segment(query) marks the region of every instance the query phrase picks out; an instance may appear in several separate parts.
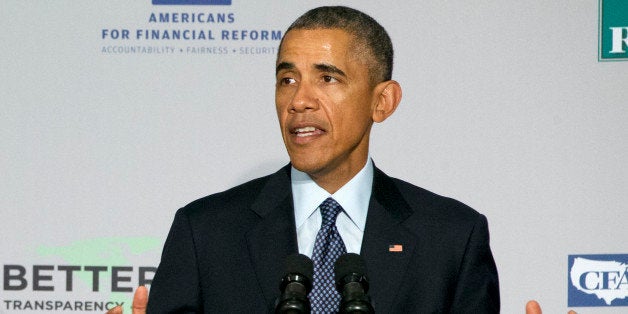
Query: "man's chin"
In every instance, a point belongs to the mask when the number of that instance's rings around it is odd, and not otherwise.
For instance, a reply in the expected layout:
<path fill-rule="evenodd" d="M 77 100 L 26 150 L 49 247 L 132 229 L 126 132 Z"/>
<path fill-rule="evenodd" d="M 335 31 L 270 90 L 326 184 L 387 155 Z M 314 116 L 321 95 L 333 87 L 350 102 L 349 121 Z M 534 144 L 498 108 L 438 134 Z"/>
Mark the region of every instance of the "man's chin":
<path fill-rule="evenodd" d="M 311 176 L 316 175 L 316 174 L 321 172 L 323 167 L 322 166 L 320 159 L 316 160 L 305 160 L 301 159 L 291 158 L 291 163 L 294 168 Z"/>

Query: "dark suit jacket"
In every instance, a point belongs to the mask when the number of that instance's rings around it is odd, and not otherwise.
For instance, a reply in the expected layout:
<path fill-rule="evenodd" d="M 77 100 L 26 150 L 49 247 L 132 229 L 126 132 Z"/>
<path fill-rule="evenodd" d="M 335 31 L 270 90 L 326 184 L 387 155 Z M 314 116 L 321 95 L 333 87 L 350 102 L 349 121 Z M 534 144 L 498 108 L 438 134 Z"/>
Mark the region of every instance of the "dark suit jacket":
<path fill-rule="evenodd" d="M 257 179 L 223 192 L 197 200 L 178 211 L 163 249 L 162 259 L 151 285 L 148 313 L 187 312 L 222 313 L 265 313 L 274 310 L 274 303 L 279 293 L 279 283 L 284 271 L 284 258 L 298 252 L 290 180 L 290 167 L 286 166 L 272 175 Z M 366 263 L 370 285 L 369 293 L 376 313 L 498 313 L 500 304 L 497 272 L 489 245 L 489 236 L 486 218 L 471 208 L 457 201 L 437 195 L 397 179 L 391 178 L 376 168 L 361 252 Z M 403 246 L 402 252 L 389 252 L 390 244 L 399 244 Z"/>

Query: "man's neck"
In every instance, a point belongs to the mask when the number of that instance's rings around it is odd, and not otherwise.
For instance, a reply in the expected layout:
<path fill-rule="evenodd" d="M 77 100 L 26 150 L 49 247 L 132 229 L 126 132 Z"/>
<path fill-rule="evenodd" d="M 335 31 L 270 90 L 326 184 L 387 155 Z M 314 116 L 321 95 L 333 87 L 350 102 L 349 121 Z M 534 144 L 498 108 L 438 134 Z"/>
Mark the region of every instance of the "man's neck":
<path fill-rule="evenodd" d="M 341 188 L 348 182 L 359 172 L 363 169 L 369 159 L 368 155 L 364 160 L 359 167 L 341 167 L 336 169 L 332 172 L 324 173 L 318 173 L 308 174 L 313 181 L 319 186 L 324 189 L 331 194 L 333 194 Z"/>

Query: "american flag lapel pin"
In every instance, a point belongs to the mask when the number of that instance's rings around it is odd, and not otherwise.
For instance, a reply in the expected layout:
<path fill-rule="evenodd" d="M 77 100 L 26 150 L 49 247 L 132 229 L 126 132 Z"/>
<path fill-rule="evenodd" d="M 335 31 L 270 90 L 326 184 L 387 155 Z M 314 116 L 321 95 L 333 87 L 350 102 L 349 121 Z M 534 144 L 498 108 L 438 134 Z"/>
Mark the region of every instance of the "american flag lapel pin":
<path fill-rule="evenodd" d="M 391 252 L 402 252 L 403 250 L 403 245 L 399 244 L 391 244 L 390 246 L 389 244 L 388 251 Z"/>

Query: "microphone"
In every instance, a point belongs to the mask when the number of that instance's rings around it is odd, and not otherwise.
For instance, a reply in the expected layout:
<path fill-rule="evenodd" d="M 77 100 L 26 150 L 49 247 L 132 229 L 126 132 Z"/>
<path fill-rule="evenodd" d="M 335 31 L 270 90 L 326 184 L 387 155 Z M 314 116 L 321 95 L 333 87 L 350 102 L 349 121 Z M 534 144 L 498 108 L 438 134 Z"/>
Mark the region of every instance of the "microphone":
<path fill-rule="evenodd" d="M 369 288 L 368 280 L 366 276 L 366 266 L 360 255 L 353 253 L 348 253 L 339 257 L 335 264 L 334 270 L 336 281 L 336 287 L 342 296 L 339 313 L 367 313 L 372 314 L 374 311 L 367 293 Z"/>
<path fill-rule="evenodd" d="M 307 256 L 300 254 L 292 254 L 287 257 L 285 261 L 285 274 L 281 281 L 280 286 L 281 295 L 277 300 L 275 306 L 275 314 L 283 313 L 288 314 L 310 313 L 310 303 L 307 294 L 311 291 L 312 285 L 313 267 L 313 263 Z"/>

